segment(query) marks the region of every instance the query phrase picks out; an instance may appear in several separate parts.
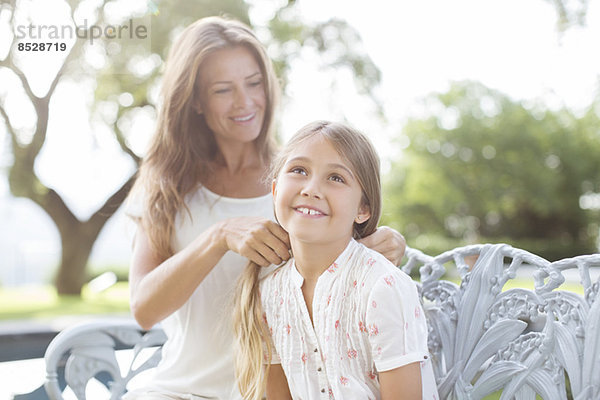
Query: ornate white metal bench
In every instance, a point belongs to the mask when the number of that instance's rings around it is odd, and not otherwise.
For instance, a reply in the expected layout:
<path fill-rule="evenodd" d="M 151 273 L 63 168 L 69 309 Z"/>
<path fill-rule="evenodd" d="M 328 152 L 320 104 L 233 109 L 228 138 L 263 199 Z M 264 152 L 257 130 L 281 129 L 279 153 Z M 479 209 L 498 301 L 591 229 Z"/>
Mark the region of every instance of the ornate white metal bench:
<path fill-rule="evenodd" d="M 429 344 L 441 399 L 481 399 L 493 394 L 501 399 L 535 400 L 537 395 L 546 400 L 600 400 L 600 277 L 593 283 L 591 271 L 600 272 L 600 254 L 581 256 L 551 263 L 528 252 L 501 244 L 460 247 L 432 258 L 415 249 L 407 249 L 407 263 L 401 268 L 408 273 L 419 267 L 420 280 L 419 287 L 429 325 Z M 113 352 L 117 342 L 135 346 L 135 355 L 143 348 L 161 345 L 165 338 L 159 329 L 143 334 L 133 322 L 129 324 L 97 324 L 78 326 L 64 331 L 55 338 L 46 352 L 47 378 L 46 389 L 51 399 L 63 399 L 57 378 L 57 369 L 66 352 L 70 353 L 65 368 L 65 380 L 79 399 L 85 399 L 85 383 L 101 371 L 107 371 L 112 378 L 111 399 L 118 399 L 125 392 L 128 381 L 142 369 L 149 368 L 158 362 L 161 352 L 156 352 L 143 366 L 121 375 Z M 514 279 L 520 270 L 533 275 L 534 289 L 515 288 L 503 290 L 507 282 Z M 577 275 L 583 296 L 564 289 L 565 275 L 570 269 Z M 447 270 L 457 273 L 460 285 L 444 279 Z"/>
<path fill-rule="evenodd" d="M 95 378 L 106 386 L 110 393 L 110 400 L 120 399 L 125 392 L 127 383 L 140 373 L 157 365 L 161 357 L 161 348 L 167 338 L 164 333 L 158 326 L 145 333 L 134 321 L 120 320 L 103 320 L 79 324 L 66 329 L 57 335 L 49 345 L 45 353 L 46 375 L 45 389 L 49 399 L 63 399 L 64 385 L 68 386 L 73 392 L 77 399 L 86 399 L 86 388 L 89 381 Z M 133 355 L 125 373 L 123 375 L 116 354 L 116 350 L 133 348 Z M 146 349 L 151 349 L 151 355 L 143 354 L 147 357 L 142 359 L 142 352 Z"/>

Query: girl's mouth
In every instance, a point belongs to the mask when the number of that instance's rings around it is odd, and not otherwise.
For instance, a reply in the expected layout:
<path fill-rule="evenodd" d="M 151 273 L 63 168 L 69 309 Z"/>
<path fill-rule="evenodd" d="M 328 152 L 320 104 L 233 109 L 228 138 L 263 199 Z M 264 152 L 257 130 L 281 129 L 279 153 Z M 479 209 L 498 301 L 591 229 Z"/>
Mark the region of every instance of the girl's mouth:
<path fill-rule="evenodd" d="M 320 211 L 315 209 L 302 206 L 295 208 L 296 211 L 302 213 L 306 215 L 325 215 L 324 213 Z"/>

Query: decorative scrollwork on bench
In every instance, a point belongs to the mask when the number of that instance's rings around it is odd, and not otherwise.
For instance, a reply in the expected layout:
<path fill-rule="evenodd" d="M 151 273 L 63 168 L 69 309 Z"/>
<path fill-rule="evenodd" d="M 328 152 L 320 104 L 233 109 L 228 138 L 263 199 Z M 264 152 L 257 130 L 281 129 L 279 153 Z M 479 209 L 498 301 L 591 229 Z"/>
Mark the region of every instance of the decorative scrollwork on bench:
<path fill-rule="evenodd" d="M 125 392 L 127 383 L 135 376 L 143 371 L 156 366 L 161 358 L 161 347 L 166 339 L 164 332 L 157 327 L 145 333 L 134 321 L 111 321 L 95 321 L 74 326 L 60 333 L 50 344 L 46 352 L 45 358 L 47 379 L 45 385 L 46 391 L 51 399 L 62 399 L 62 391 L 59 384 L 58 375 L 59 368 L 64 364 L 64 376 L 67 386 L 71 388 L 77 399 L 85 399 L 86 386 L 91 379 L 102 373 L 110 374 L 110 379 L 107 387 L 111 394 L 111 399 L 120 399 Z M 119 346 L 127 348 L 133 348 L 133 358 L 124 375 L 121 374 L 121 369 L 117 360 L 115 352 Z M 140 360 L 141 350 L 157 347 L 148 359 Z"/>
<path fill-rule="evenodd" d="M 575 400 L 600 400 L 600 320 L 599 281 L 592 282 L 591 268 L 600 268 L 600 254 L 581 256 L 552 263 L 531 253 L 504 244 L 466 246 L 432 257 L 413 249 L 407 249 L 407 263 L 401 268 L 409 274 L 418 265 L 421 279 L 420 290 L 429 324 L 429 344 L 441 399 L 479 399 L 501 390 L 501 399 L 534 400 L 537 394 L 547 400 L 567 400 L 567 393 Z M 522 269 L 533 277 L 534 289 L 517 288 L 505 289 L 506 283 L 514 279 Z M 583 296 L 563 288 L 567 269 L 579 272 Z M 460 285 L 443 279 L 448 264 L 452 264 L 458 274 Z"/>
<path fill-rule="evenodd" d="M 464 246 L 433 257 L 411 248 L 407 249 L 403 270 L 409 274 L 418 270 L 420 280 L 417 284 L 424 306 L 429 326 L 429 346 L 441 399 L 476 400 L 501 391 L 501 400 L 535 400 L 537 395 L 546 400 L 600 400 L 600 254 L 581 256 L 553 262 L 505 244 Z M 167 338 L 159 328 L 144 333 L 134 322 L 99 321 L 70 328 L 60 333 L 52 342 L 46 351 L 47 380 L 45 387 L 51 399 L 63 399 L 57 377 L 59 368 L 66 355 L 65 380 L 79 399 L 84 399 L 87 382 L 101 371 L 111 376 L 108 386 L 112 399 L 118 399 L 126 390 L 127 383 L 140 372 L 156 365 L 160 358 L 160 347 Z M 120 344 L 134 348 L 134 359 L 125 374 L 121 374 L 114 352 Z M 133 367 L 142 349 L 159 347 L 138 369 Z M 525 277 L 533 283 L 533 290 L 506 285 L 518 277 Z M 566 274 L 577 275 L 580 283 L 566 280 Z M 582 295 L 567 289 L 579 283 Z M 457 279 L 445 279 L 446 275 L 453 273 Z"/>

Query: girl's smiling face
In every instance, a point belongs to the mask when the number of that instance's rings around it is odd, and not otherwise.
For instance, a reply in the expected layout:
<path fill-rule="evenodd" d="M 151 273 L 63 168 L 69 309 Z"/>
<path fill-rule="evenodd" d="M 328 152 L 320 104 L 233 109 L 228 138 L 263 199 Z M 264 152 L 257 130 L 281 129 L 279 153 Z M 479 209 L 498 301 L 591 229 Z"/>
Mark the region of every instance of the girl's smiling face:
<path fill-rule="evenodd" d="M 275 206 L 275 212 L 279 222 L 292 239 L 307 243 L 324 244 L 333 243 L 344 247 L 353 235 L 353 224 L 365 222 L 370 216 L 368 208 L 362 204 L 363 192 L 348 162 L 343 159 L 331 143 L 319 134 L 296 145 L 273 183 L 273 191 Z"/>

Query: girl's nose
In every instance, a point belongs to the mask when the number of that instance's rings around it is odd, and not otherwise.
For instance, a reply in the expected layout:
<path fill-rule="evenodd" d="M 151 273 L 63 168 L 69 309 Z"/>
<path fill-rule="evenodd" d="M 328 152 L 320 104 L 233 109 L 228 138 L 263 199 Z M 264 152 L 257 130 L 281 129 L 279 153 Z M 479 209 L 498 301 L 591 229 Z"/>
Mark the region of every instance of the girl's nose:
<path fill-rule="evenodd" d="M 302 196 L 318 198 L 316 199 L 322 199 L 322 195 L 318 182 L 316 182 L 316 179 L 311 179 L 306 182 L 306 185 L 302 188 L 301 193 Z"/>

